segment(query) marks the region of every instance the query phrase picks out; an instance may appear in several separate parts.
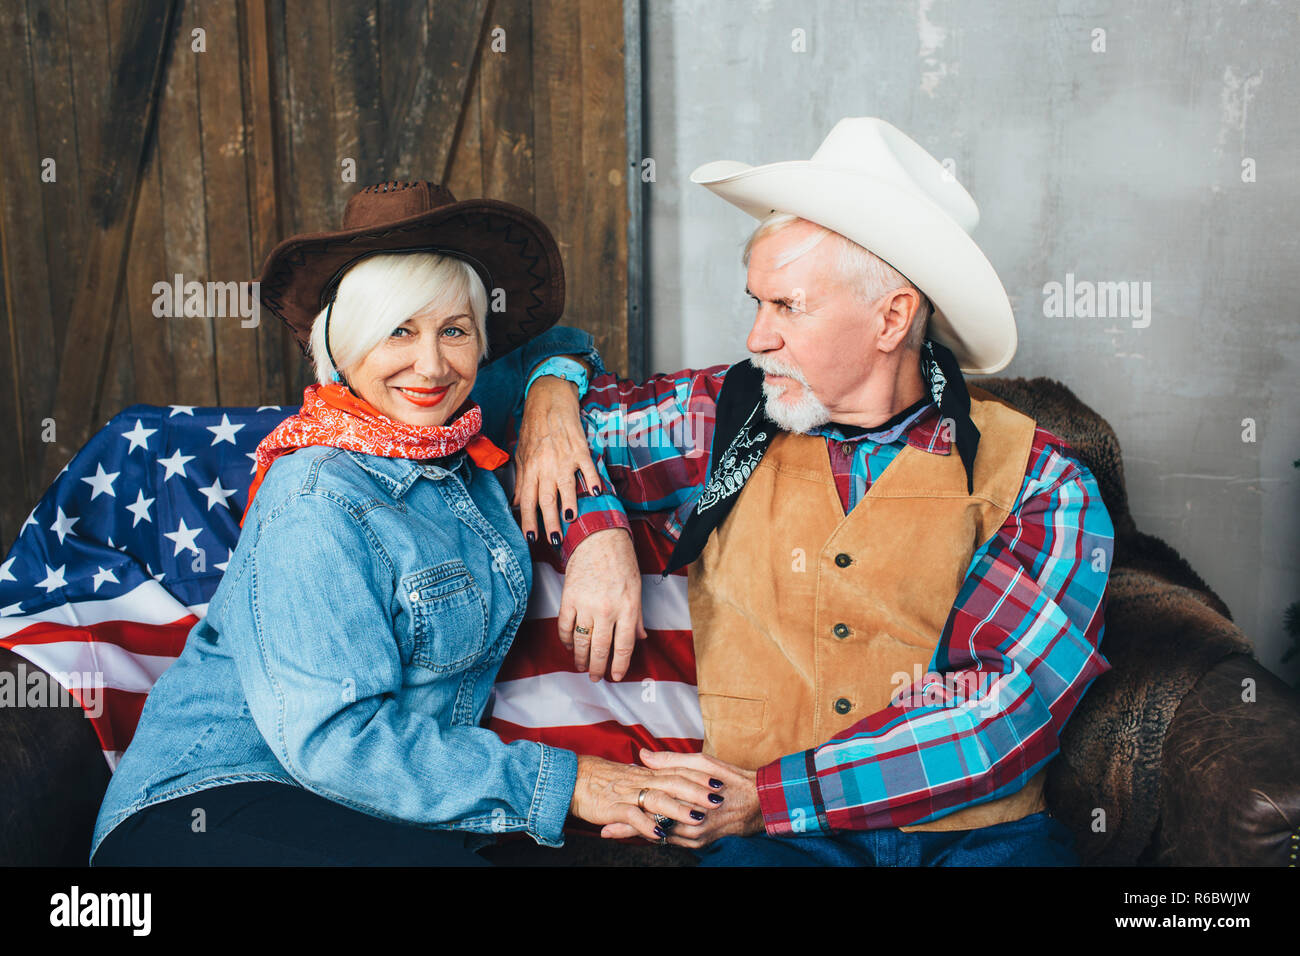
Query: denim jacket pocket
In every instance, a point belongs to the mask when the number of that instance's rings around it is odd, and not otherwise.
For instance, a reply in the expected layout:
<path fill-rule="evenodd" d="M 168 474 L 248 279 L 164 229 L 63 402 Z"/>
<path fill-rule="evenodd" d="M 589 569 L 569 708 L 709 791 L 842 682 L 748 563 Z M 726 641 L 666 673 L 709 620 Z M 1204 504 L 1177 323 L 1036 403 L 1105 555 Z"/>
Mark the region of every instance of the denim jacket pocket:
<path fill-rule="evenodd" d="M 412 664 L 430 669 L 436 673 L 447 673 L 462 670 L 477 660 L 484 651 L 488 630 L 488 615 L 483 593 L 463 561 L 454 559 L 408 575 L 403 581 L 412 609 L 413 645 Z"/>

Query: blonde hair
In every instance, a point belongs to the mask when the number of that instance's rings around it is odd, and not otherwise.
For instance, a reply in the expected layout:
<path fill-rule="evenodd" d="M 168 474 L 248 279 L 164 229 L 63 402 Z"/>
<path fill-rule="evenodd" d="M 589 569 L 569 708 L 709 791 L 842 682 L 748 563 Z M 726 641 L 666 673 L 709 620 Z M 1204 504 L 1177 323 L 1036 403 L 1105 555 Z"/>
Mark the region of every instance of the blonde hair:
<path fill-rule="evenodd" d="M 337 367 L 329 361 L 330 351 L 340 367 L 347 367 L 362 359 L 411 316 L 428 308 L 453 309 L 468 304 L 479 340 L 479 363 L 486 357 L 488 346 L 486 326 L 487 296 L 483 283 L 476 271 L 462 259 L 430 253 L 398 253 L 371 255 L 348 269 L 338 287 L 329 324 L 329 350 L 325 341 L 325 309 L 314 319 L 309 343 L 319 383 L 331 383 Z"/>
<path fill-rule="evenodd" d="M 902 287 L 916 291 L 920 298 L 904 347 L 911 349 L 921 349 L 932 308 L 929 298 L 899 271 L 864 247 L 839 233 L 814 223 L 816 230 L 809 238 L 786 250 L 776 259 L 775 267 L 779 269 L 805 254 L 829 236 L 838 243 L 836 267 L 842 281 L 857 293 L 862 302 L 871 302 L 888 292 Z M 748 267 L 753 245 L 760 239 L 796 223 L 809 221 L 788 213 L 773 212 L 761 221 L 747 240 L 742 256 L 743 264 Z"/>

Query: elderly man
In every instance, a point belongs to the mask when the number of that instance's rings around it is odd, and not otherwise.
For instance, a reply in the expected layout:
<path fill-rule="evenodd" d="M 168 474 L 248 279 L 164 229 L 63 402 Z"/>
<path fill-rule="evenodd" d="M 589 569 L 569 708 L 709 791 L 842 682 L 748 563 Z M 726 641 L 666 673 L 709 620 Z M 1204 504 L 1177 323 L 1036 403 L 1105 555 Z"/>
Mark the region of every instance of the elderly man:
<path fill-rule="evenodd" d="M 968 235 L 979 217 L 972 198 L 926 150 L 881 119 L 841 120 L 811 160 L 770 164 L 710 163 L 691 177 L 760 221 L 745 249 L 746 291 L 756 305 L 747 361 L 631 382 L 599 379 L 581 405 L 605 494 L 581 497 L 563 544 L 568 563 L 559 629 L 582 667 L 624 673 L 638 627 L 608 621 L 609 594 L 638 589 L 625 509 L 652 513 L 676 544 L 670 569 L 689 565 L 689 598 L 706 745 L 699 755 L 641 752 L 650 768 L 682 768 L 709 780 L 719 799 L 698 825 L 672 827 L 666 841 L 695 849 L 704 864 L 820 864 L 1069 865 L 1077 862 L 1070 831 L 1047 813 L 1042 784 L 1064 725 L 1092 681 L 1111 667 L 1099 651 L 1114 530 L 1093 476 L 1067 445 L 1018 410 L 963 381 L 962 373 L 995 373 L 1011 360 L 1017 341 L 1009 300 L 991 265 Z M 631 826 L 607 825 L 604 836 L 631 837 Z M 521 498 L 528 531 L 533 501 Z M 545 377 L 543 388 L 573 388 Z"/>

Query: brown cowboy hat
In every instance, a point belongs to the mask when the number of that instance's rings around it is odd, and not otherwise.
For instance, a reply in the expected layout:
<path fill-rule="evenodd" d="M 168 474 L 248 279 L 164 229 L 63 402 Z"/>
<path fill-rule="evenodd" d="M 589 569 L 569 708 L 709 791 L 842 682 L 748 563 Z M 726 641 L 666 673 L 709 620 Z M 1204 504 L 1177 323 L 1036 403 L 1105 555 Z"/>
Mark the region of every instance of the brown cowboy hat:
<path fill-rule="evenodd" d="M 346 202 L 341 231 L 295 235 L 279 243 L 268 256 L 260 276 L 260 302 L 287 325 L 304 353 L 309 354 L 310 329 L 317 315 L 331 301 L 346 270 L 359 261 L 373 254 L 422 251 L 458 257 L 470 263 L 482 278 L 491 303 L 497 290 L 504 290 L 504 311 L 488 311 L 489 356 L 499 357 L 553 326 L 563 312 L 565 287 L 562 263 L 557 245 L 547 227 L 528 210 L 501 201 L 485 199 L 458 201 L 445 186 L 427 181 L 382 183 L 364 187 Z"/>

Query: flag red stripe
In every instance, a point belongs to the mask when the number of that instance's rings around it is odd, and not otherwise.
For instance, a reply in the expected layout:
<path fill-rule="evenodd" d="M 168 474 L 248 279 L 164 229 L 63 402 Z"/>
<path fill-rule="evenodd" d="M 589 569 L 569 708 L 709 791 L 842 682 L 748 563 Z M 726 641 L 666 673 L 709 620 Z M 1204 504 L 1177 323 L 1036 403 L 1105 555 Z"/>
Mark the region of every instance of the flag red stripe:
<path fill-rule="evenodd" d="M 702 741 L 694 738 L 655 738 L 641 725 L 624 725 L 612 720 L 594 724 L 545 728 L 525 727 L 493 717 L 487 725 L 505 741 L 531 740 L 580 753 L 625 763 L 639 763 L 638 754 L 640 748 L 681 753 L 698 753 L 702 748 Z"/>
<path fill-rule="evenodd" d="M 179 656 L 188 634 L 199 619 L 191 614 L 171 623 L 159 625 L 145 624 L 127 620 L 105 621 L 90 625 L 73 626 L 46 621 L 36 622 L 20 631 L 0 639 L 0 645 L 11 649 L 18 646 L 78 641 L 82 642 L 115 644 L 132 653 L 168 657 Z"/>
<path fill-rule="evenodd" d="M 525 620 L 495 680 L 502 682 L 557 672 L 576 672 L 572 653 L 559 641 L 556 618 Z M 647 629 L 647 639 L 637 642 L 624 683 L 648 679 L 683 682 L 693 685 L 697 683 L 692 634 L 690 630 L 661 630 Z"/>
<path fill-rule="evenodd" d="M 103 709 L 98 717 L 89 717 L 90 711 L 86 710 L 87 715 L 104 751 L 124 751 L 132 740 L 144 705 L 147 698 L 146 694 L 112 688 L 90 688 L 98 697 L 91 700 Z M 73 689 L 68 692 L 85 707 L 81 690 Z"/>

